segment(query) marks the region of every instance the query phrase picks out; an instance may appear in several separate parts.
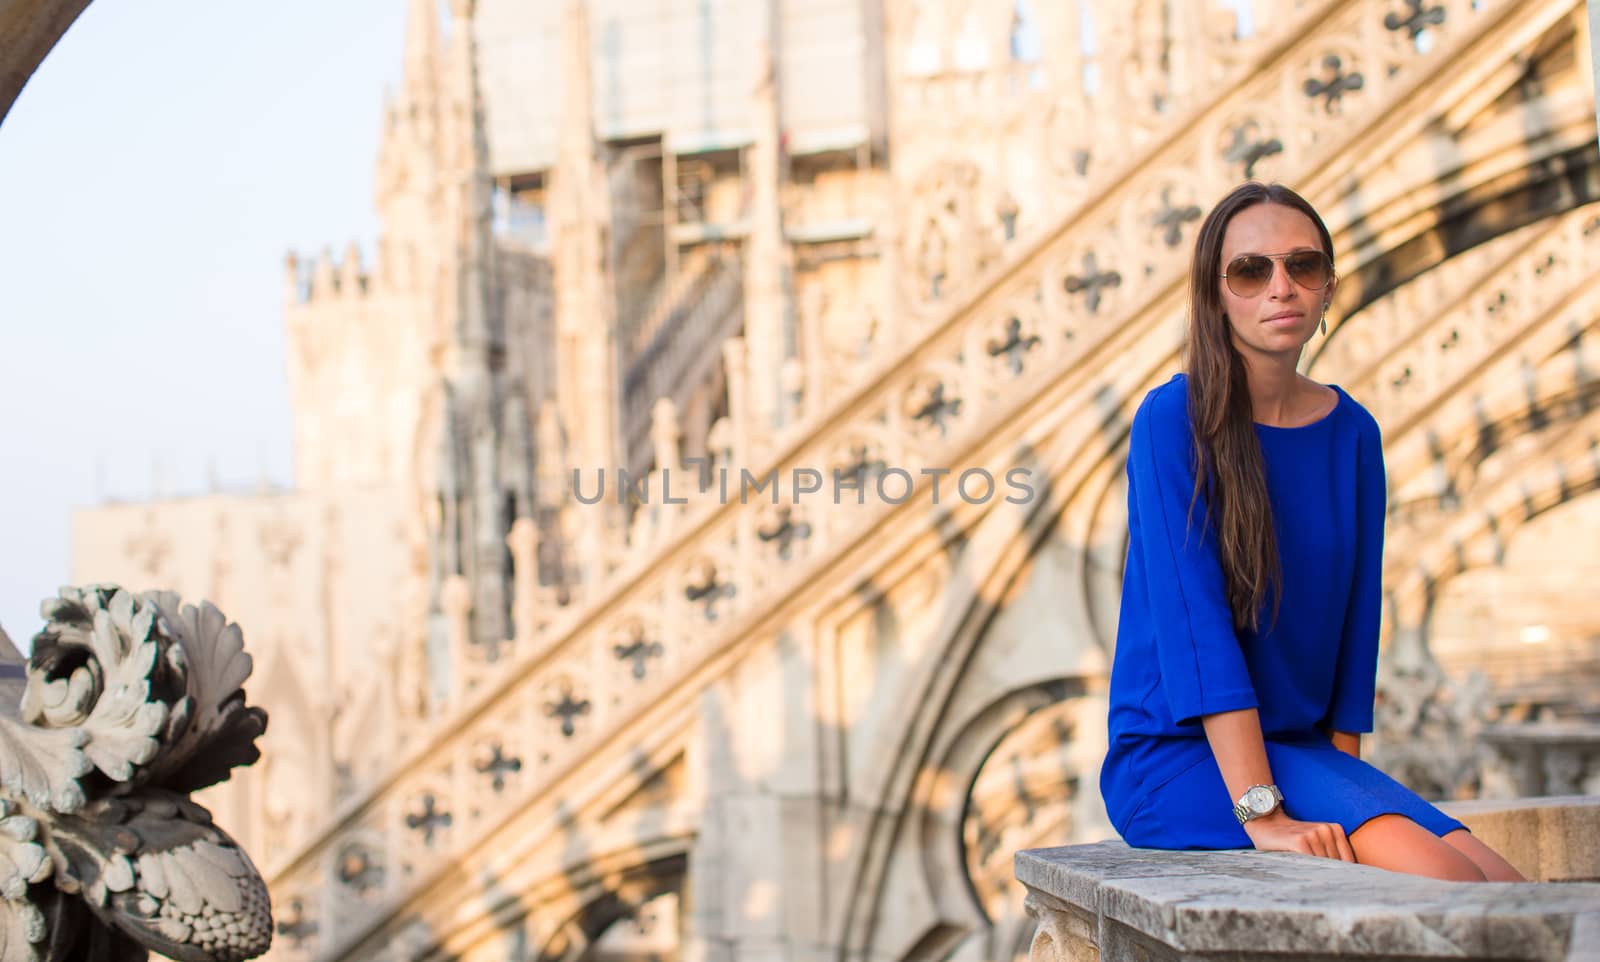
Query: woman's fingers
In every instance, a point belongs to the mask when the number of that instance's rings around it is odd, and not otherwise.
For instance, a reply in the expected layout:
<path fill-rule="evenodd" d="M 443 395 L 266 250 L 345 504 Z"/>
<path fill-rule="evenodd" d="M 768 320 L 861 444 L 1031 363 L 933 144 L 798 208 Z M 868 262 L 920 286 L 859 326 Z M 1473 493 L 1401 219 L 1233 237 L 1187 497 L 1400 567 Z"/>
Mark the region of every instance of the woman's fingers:
<path fill-rule="evenodd" d="M 1357 862 L 1342 826 L 1336 823 L 1299 822 L 1286 816 L 1267 824 L 1253 824 L 1247 830 L 1256 848 L 1260 850 L 1286 851 L 1350 862 Z"/>
<path fill-rule="evenodd" d="M 1315 854 L 1322 857 L 1354 863 L 1356 860 L 1342 826 L 1336 823 L 1317 823 L 1312 833 L 1315 839 Z"/>
<path fill-rule="evenodd" d="M 1325 824 L 1319 824 L 1314 833 L 1318 856 L 1326 858 L 1335 857 L 1335 849 L 1332 837 Z"/>
<path fill-rule="evenodd" d="M 1355 864 L 1357 860 L 1342 826 L 1336 824 L 1332 826 L 1337 841 L 1338 857 L 1343 861 Z"/>

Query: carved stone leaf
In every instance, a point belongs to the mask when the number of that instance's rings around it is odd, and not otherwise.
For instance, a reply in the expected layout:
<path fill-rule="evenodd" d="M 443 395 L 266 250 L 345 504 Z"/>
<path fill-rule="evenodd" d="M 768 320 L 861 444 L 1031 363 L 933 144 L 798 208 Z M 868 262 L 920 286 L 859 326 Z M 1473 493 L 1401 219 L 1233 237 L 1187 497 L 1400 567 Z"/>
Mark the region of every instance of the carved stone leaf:
<path fill-rule="evenodd" d="M 82 749 L 88 740 L 88 734 L 79 728 L 47 729 L 24 725 L 0 714 L 0 789 L 13 796 L 24 799 L 37 808 L 63 813 L 75 812 L 85 804 L 85 793 L 78 779 L 92 770 L 93 766 Z"/>
<path fill-rule="evenodd" d="M 0 850 L 0 898 L 16 901 L 26 899 L 29 885 L 41 882 L 50 876 L 53 866 L 45 847 L 37 841 L 39 827 L 36 819 L 13 813 L 14 806 L 7 802 L 0 802 Z"/>
<path fill-rule="evenodd" d="M 26 901 L 7 900 L 0 900 L 0 958 L 12 962 L 42 962 L 40 943 L 44 942 L 47 934 L 46 919 L 37 907 Z"/>
<path fill-rule="evenodd" d="M 90 763 L 115 781 L 132 782 L 158 753 L 170 702 L 182 696 L 184 667 L 181 653 L 161 631 L 158 608 L 113 585 L 97 585 L 84 588 L 63 588 L 58 598 L 42 606 L 49 623 L 36 637 L 19 715 L 32 726 L 13 729 L 24 740 L 36 739 L 51 730 L 78 729 L 83 740 L 74 745 Z"/>
<path fill-rule="evenodd" d="M 204 809 L 178 797 L 158 792 L 121 798 L 116 803 L 93 806 L 58 823 L 55 838 L 69 866 L 67 870 L 85 894 L 87 904 L 101 921 L 171 959 L 224 962 L 252 958 L 267 950 L 271 936 L 270 906 L 265 884 L 246 854 L 212 822 Z"/>
<path fill-rule="evenodd" d="M 38 944 L 45 940 L 47 929 L 45 914 L 30 899 L 30 885 L 45 881 L 51 875 L 53 863 L 45 847 L 39 840 L 39 823 L 33 818 L 19 814 L 14 803 L 0 799 L 0 959 L 34 960 L 42 955 Z"/>
<path fill-rule="evenodd" d="M 151 761 L 161 746 L 156 737 L 167 717 L 167 704 L 151 699 L 150 678 L 158 653 L 158 644 L 152 633 L 157 612 L 152 605 L 135 605 L 132 594 L 120 590 L 113 596 L 109 610 L 96 612 L 92 637 L 92 651 L 99 661 L 104 680 L 101 695 L 83 726 L 91 736 L 84 752 L 96 767 L 115 780 L 126 782 L 134 778 L 134 767 Z"/>
<path fill-rule="evenodd" d="M 242 686 L 253 670 L 252 658 L 245 652 L 242 631 L 212 604 L 184 605 L 174 592 L 148 592 L 142 597 L 159 608 L 165 627 L 181 650 L 187 670 L 186 697 L 176 705 L 169 723 L 170 747 L 153 767 L 158 780 L 171 790 L 194 791 L 228 778 L 230 767 L 252 763 L 260 755 L 253 742 L 265 730 L 266 716 L 259 708 L 246 707 Z"/>

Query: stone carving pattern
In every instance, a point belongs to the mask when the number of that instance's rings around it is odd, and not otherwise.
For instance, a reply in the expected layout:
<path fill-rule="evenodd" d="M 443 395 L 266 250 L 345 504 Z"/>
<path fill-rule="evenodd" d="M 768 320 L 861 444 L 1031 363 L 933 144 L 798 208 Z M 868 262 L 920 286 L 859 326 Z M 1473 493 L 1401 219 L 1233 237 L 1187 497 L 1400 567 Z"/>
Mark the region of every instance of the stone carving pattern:
<path fill-rule="evenodd" d="M 1418 326 L 1431 320 L 1443 310 L 1458 311 L 1461 298 L 1483 296 L 1493 303 L 1506 296 L 1503 286 L 1495 284 L 1505 262 L 1530 242 L 1528 231 L 1541 232 L 1558 229 L 1559 219 L 1501 237 L 1456 256 L 1363 308 L 1356 324 L 1351 318 L 1330 317 L 1331 333 L 1316 348 L 1310 367 L 1319 376 L 1358 391 L 1357 379 L 1375 377 L 1369 370 L 1374 358 L 1388 358 L 1396 353 L 1405 339 L 1415 337 L 1415 344 L 1425 343 L 1417 334 Z M 1422 465 L 1431 463 L 1437 454 L 1410 442 L 1419 436 L 1414 432 L 1409 440 L 1390 433 L 1386 438 L 1386 457 L 1391 477 L 1414 475 Z M 1445 427 L 1430 420 L 1427 431 Z M 1478 291 L 1492 286 L 1497 289 L 1486 294 Z M 1484 305 L 1487 311 L 1495 310 L 1494 303 Z"/>
<path fill-rule="evenodd" d="M 1508 352 L 1529 330 L 1527 325 L 1511 323 L 1510 317 L 1535 318 L 1544 316 L 1600 267 L 1600 253 L 1580 235 L 1580 218 L 1568 216 L 1525 256 L 1495 278 L 1493 287 L 1482 287 L 1456 310 L 1433 318 L 1422 328 L 1413 324 L 1408 340 L 1412 348 L 1385 352 L 1386 361 L 1354 384 L 1387 431 L 1406 425 L 1449 384 L 1494 357 L 1516 357 Z M 1519 305 L 1516 312 L 1500 309 L 1508 299 Z"/>
<path fill-rule="evenodd" d="M 629 663 L 631 677 L 638 682 L 644 680 L 648 671 L 650 658 L 660 658 L 664 653 L 664 646 L 658 641 L 650 640 L 642 626 L 636 624 L 628 636 L 628 644 L 613 644 L 613 653 L 617 659 Z"/>
<path fill-rule="evenodd" d="M 961 398 L 961 409 L 944 417 L 945 436 L 927 428 L 916 454 L 933 464 L 952 443 L 969 443 L 976 425 L 1033 392 L 1030 387 L 1075 368 L 1098 339 L 1136 324 L 1155 328 L 1169 320 L 1150 310 L 1150 292 L 1178 288 L 1186 265 L 1183 245 L 1151 247 L 1152 222 L 1165 205 L 1162 189 L 1181 182 L 1194 190 L 1166 198 L 1181 205 L 1220 195 L 1238 178 L 1238 167 L 1223 156 L 1232 133 L 1246 121 L 1281 118 L 1273 132 L 1284 145 L 1263 175 L 1316 170 L 1358 127 L 1385 111 L 1424 65 L 1445 63 L 1483 19 L 1468 0 L 1446 0 L 1449 17 L 1426 54 L 1384 29 L 1382 19 L 1394 6 L 1384 0 L 1328 0 L 1298 8 L 1286 3 L 1258 21 L 1291 38 L 1302 50 L 1284 54 L 1309 68 L 1337 49 L 1347 70 L 1364 74 L 1363 89 L 1343 94 L 1339 115 L 1328 117 L 1299 86 L 1270 73 L 1254 75 L 1199 111 L 1162 149 L 1161 162 L 1140 167 L 1068 217 L 1050 240 L 1007 264 L 985 294 L 898 344 L 907 362 L 877 367 L 879 381 L 847 399 L 841 411 L 773 451 L 785 452 L 762 471 L 840 463 L 859 438 L 874 438 L 867 459 L 903 467 L 917 434 L 911 415 L 925 407 L 930 385 L 944 383 L 945 399 Z M 478 814 L 463 812 L 451 839 L 472 838 L 475 822 L 512 810 L 583 760 L 590 744 L 658 697 L 720 645 L 723 632 L 706 628 L 739 623 L 741 615 L 771 601 L 767 585 L 788 585 L 788 580 L 750 581 L 770 547 L 757 536 L 763 503 L 693 499 L 677 529 L 696 533 L 640 564 L 626 565 L 596 601 L 598 617 L 574 618 L 534 656 L 522 656 L 505 670 L 520 682 L 485 695 L 455 730 L 439 734 L 426 750 L 432 758 L 468 750 L 489 731 L 515 731 L 525 718 L 545 718 L 553 680 L 564 674 L 581 692 L 592 672 L 612 660 L 612 640 L 638 621 L 671 627 L 660 640 L 674 656 L 671 671 L 655 672 L 635 686 L 637 694 L 619 705 L 596 699 L 571 737 L 556 731 L 527 762 L 519 788 L 482 801 Z M 389 799 L 412 797 L 422 776 L 400 769 L 341 826 L 313 844 L 335 847 L 346 830 L 403 839 L 406 831 Z M 1020 375 L 969 345 L 985 343 L 1006 319 L 1035 311 L 1049 320 Z M 1066 278 L 1080 274 L 1086 253 L 1096 252 L 1098 266 L 1130 271 L 1125 252 L 1135 250 L 1143 261 L 1141 282 L 1106 291 L 1098 312 L 1090 313 L 1065 291 Z M 816 556 L 884 509 L 827 513 L 814 536 Z M 750 449 L 738 409 L 721 427 L 717 446 L 732 466 Z M 311 893 L 323 882 L 300 858 L 277 883 L 286 894 Z M 724 590 L 709 621 L 705 590 L 708 556 Z M 449 857 L 451 842 L 417 856 L 424 861 Z M 358 912 L 328 924 L 356 928 L 366 923 Z"/>
<path fill-rule="evenodd" d="M 1391 516 L 1386 581 L 1397 604 L 1416 606 L 1444 579 L 1471 568 L 1502 564 L 1505 542 L 1519 526 L 1545 510 L 1600 486 L 1600 463 L 1593 440 L 1598 418 L 1585 407 L 1600 391 L 1591 386 L 1590 401 L 1577 400 L 1569 417 L 1539 435 L 1537 451 L 1508 453 L 1505 457 L 1516 460 L 1516 471 L 1502 471 L 1494 454 L 1481 464 L 1482 476 L 1462 483 L 1466 494 L 1449 499 L 1404 503 Z M 1540 370 L 1569 374 L 1577 352 L 1566 349 L 1548 359 Z M 1446 479 L 1445 485 L 1455 487 L 1454 479 Z"/>
<path fill-rule="evenodd" d="M 790 505 L 785 505 L 776 509 L 767 527 L 759 528 L 756 535 L 761 541 L 771 545 L 777 561 L 784 562 L 795 560 L 795 547 L 811 537 L 814 526 Z"/>
<path fill-rule="evenodd" d="M 1275 41 L 1295 28 L 1296 15 L 1286 4 L 1258 4 L 1255 31 L 1240 37 L 1231 9 L 1209 0 L 1180 4 L 1118 0 L 1081 0 L 1077 3 L 1034 5 L 1033 27 L 1039 31 L 1039 57 L 1017 58 L 1007 47 L 1016 14 L 1010 4 L 976 4 L 966 16 L 938 18 L 912 0 L 898 0 L 886 10 L 890 35 L 929 54 L 900 65 L 891 80 L 896 115 L 909 134 L 943 142 L 949 129 L 980 130 L 1001 137 L 1028 124 L 1029 117 L 1047 117 L 1045 140 L 1030 147 L 1043 153 L 1039 159 L 1062 176 L 1046 195 L 1021 201 L 1050 208 L 1057 193 L 1073 206 L 1090 196 L 1090 178 L 1114 177 L 1119 152 L 1094 151 L 1095 145 L 1122 144 L 1139 147 L 1186 116 L 1216 91 L 1226 89 Z M 958 56 L 955 48 L 972 41 L 974 34 L 985 39 L 981 62 Z M 1090 22 L 1096 42 L 1086 47 L 1080 28 Z M 1043 223 L 1065 211 L 1042 209 Z"/>
<path fill-rule="evenodd" d="M 353 842 L 339 853 L 336 874 L 337 880 L 361 896 L 382 888 L 385 876 L 382 854 L 358 842 Z"/>
<path fill-rule="evenodd" d="M 263 709 L 246 706 L 242 686 L 253 668 L 239 629 L 211 604 L 186 605 L 172 592 L 133 593 L 110 584 L 65 589 L 42 607 L 46 625 L 35 637 L 17 717 L 0 715 L 0 956 L 11 962 L 55 962 L 76 959 L 137 962 L 151 949 L 181 962 L 254 959 L 271 944 L 271 918 L 267 887 L 249 858 L 188 794 L 227 779 L 233 767 L 254 763 L 267 718 Z"/>
<path fill-rule="evenodd" d="M 1304 92 L 1310 97 L 1323 99 L 1324 109 L 1331 114 L 1338 111 L 1344 94 L 1360 91 L 1364 85 L 1364 76 L 1359 72 L 1345 70 L 1343 58 L 1337 53 L 1324 56 L 1321 75 L 1309 78 L 1303 84 Z"/>
<path fill-rule="evenodd" d="M 1494 419 L 1528 407 L 1524 358 L 1539 358 L 1539 371 L 1550 368 L 1567 378 L 1582 365 L 1556 359 L 1574 335 L 1570 317 L 1594 318 L 1594 310 L 1584 311 L 1586 279 L 1600 268 L 1600 255 L 1583 239 L 1582 230 L 1593 211 L 1582 209 L 1468 254 L 1436 276 L 1427 276 L 1368 307 L 1347 335 L 1343 322 L 1313 365 L 1318 374 L 1348 386 L 1384 425 L 1392 497 L 1388 557 L 1391 584 L 1404 591 L 1419 591 L 1418 556 L 1411 543 L 1440 527 L 1439 513 L 1460 514 L 1463 506 L 1444 497 L 1456 488 L 1468 450 L 1440 450 L 1438 438 L 1475 438 L 1464 418 Z M 1461 392 L 1468 378 L 1482 386 L 1478 409 L 1438 405 L 1440 398 Z M 1521 324 L 1505 323 L 1505 304 L 1515 301 Z M 1378 362 L 1357 368 L 1355 358 L 1383 358 Z M 1423 308 L 1435 296 L 1433 312 Z"/>
<path fill-rule="evenodd" d="M 1477 737 L 1483 727 L 1493 722 L 1487 679 L 1476 672 L 1462 679 L 1451 678 L 1425 650 L 1398 653 L 1391 651 L 1380 660 L 1374 736 L 1368 755 L 1372 763 L 1429 799 L 1445 799 L 1475 796 L 1486 755 Z"/>
<path fill-rule="evenodd" d="M 498 793 L 504 790 L 507 782 L 507 776 L 522 771 L 522 760 L 515 756 L 507 756 L 503 744 L 496 742 L 484 748 L 474 766 L 475 770 L 482 775 L 489 777 L 493 791 Z"/>
<path fill-rule="evenodd" d="M 557 719 L 561 735 L 565 738 L 572 738 L 576 733 L 576 719 L 590 714 L 593 704 L 589 699 L 577 696 L 570 683 L 562 685 L 559 691 L 559 697 L 547 703 L 545 707 L 545 715 L 552 719 Z"/>

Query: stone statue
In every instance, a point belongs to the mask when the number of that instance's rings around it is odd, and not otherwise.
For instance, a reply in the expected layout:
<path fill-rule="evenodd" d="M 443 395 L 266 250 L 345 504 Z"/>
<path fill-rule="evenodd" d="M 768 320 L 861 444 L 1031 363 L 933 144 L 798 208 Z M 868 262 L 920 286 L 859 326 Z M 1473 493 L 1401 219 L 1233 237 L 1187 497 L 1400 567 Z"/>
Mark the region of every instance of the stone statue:
<path fill-rule="evenodd" d="M 249 858 L 189 794 L 228 778 L 232 767 L 251 764 L 260 756 L 254 742 L 265 731 L 266 713 L 246 705 L 242 685 L 252 671 L 239 628 L 209 603 L 184 606 L 173 592 L 133 593 L 110 584 L 66 589 L 42 606 L 47 625 L 35 636 L 20 705 L 0 704 L 0 958 L 10 962 L 144 962 L 152 950 L 179 962 L 232 962 L 261 956 L 271 943 L 271 915 L 266 885 Z"/>

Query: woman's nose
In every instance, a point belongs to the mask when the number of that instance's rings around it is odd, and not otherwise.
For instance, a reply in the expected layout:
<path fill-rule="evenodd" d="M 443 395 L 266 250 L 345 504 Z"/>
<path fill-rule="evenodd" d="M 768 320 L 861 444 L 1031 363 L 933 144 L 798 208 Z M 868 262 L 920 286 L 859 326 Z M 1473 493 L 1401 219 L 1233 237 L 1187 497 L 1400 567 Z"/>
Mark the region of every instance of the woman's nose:
<path fill-rule="evenodd" d="M 1273 267 L 1268 289 L 1271 296 L 1276 299 L 1282 299 L 1291 296 L 1295 293 L 1295 284 L 1289 277 L 1287 267 L 1282 261 L 1273 261 Z"/>

